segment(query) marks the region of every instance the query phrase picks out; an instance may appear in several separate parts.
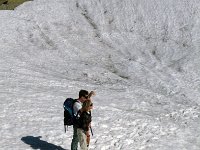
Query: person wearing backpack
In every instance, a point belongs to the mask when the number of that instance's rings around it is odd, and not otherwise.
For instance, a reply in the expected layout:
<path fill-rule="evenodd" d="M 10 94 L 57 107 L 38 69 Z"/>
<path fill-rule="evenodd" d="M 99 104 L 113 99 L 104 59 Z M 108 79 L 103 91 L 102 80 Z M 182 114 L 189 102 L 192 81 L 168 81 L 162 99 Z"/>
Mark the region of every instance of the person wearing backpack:
<path fill-rule="evenodd" d="M 75 117 L 79 116 L 78 115 L 79 110 L 81 113 L 82 107 L 83 102 L 89 99 L 90 99 L 91 96 L 95 94 L 92 90 L 90 93 L 86 90 L 80 90 L 79 93 L 79 97 L 76 101 L 73 106 L 73 112 Z M 79 143 L 77 132 L 77 128 L 79 125 L 77 122 L 73 124 L 73 136 L 71 144 L 71 150 L 77 150 L 78 148 L 78 141 Z"/>
<path fill-rule="evenodd" d="M 81 150 L 88 150 L 89 146 L 89 142 L 90 138 L 89 130 L 91 126 L 92 117 L 91 114 L 91 109 L 93 109 L 93 102 L 92 104 L 91 100 L 87 100 L 83 102 L 83 104 L 82 109 L 77 113 L 80 113 L 80 116 L 78 120 L 79 125 L 77 129 L 78 141 L 79 141 Z"/>

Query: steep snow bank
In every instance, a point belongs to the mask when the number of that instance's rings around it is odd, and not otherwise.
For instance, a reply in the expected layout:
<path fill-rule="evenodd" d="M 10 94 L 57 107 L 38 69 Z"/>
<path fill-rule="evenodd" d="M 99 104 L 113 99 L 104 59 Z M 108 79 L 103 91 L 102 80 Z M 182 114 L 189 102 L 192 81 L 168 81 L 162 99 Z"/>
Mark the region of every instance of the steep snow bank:
<path fill-rule="evenodd" d="M 23 4 L 14 11 L 0 11 L 0 30 L 1 34 L 0 41 L 0 60 L 1 64 L 0 73 L 0 82 L 1 94 L 0 109 L 1 135 L 4 139 L 0 143 L 4 149 L 27 149 L 28 145 L 23 145 L 31 138 L 41 142 L 38 136 L 43 136 L 43 140 L 64 147 L 70 147 L 71 130 L 67 136 L 62 131 L 62 103 L 66 96 L 74 97 L 81 88 L 97 90 L 97 96 L 94 102 L 96 107 L 93 114 L 94 118 L 93 124 L 95 135 L 92 140 L 91 149 L 153 149 L 196 150 L 200 148 L 199 137 L 200 110 L 199 106 L 200 100 L 200 77 L 199 41 L 200 33 L 200 2 L 196 0 L 189 1 L 185 0 L 168 1 L 160 0 L 128 0 L 124 1 L 118 0 L 78 0 L 74 1 L 66 0 L 56 0 L 52 1 L 42 0 L 35 0 Z M 22 138 L 23 144 L 18 141 Z"/>

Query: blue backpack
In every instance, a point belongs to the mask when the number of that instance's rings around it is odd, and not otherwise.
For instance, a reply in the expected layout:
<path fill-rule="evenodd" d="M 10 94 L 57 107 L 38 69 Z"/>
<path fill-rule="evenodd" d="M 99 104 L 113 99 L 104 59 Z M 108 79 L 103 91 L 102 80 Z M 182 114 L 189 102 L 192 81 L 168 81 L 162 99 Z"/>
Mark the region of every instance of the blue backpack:
<path fill-rule="evenodd" d="M 64 123 L 65 133 L 66 131 L 66 125 L 69 126 L 74 125 L 74 124 L 76 117 L 74 116 L 73 107 L 74 103 L 78 101 L 76 99 L 68 98 L 67 98 L 64 103 L 63 105 L 64 109 Z"/>

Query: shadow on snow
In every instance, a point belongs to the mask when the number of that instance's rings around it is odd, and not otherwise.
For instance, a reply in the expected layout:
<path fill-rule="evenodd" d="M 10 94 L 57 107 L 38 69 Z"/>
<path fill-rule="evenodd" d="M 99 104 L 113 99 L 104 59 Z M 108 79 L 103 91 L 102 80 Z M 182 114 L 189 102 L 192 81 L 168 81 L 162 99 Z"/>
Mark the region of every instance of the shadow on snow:
<path fill-rule="evenodd" d="M 27 137 L 22 137 L 21 140 L 25 143 L 29 145 L 34 149 L 47 150 L 66 150 L 62 148 L 63 147 L 57 146 L 55 145 L 42 140 L 40 140 L 41 136 L 36 137 L 30 136 L 25 136 Z"/>

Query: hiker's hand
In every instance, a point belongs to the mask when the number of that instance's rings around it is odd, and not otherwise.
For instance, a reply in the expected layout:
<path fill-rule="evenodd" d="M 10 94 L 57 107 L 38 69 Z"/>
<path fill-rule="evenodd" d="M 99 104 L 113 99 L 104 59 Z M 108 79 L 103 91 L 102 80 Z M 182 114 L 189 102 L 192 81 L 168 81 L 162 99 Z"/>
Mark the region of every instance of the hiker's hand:
<path fill-rule="evenodd" d="M 91 126 L 91 121 L 89 124 L 89 129 Z"/>
<path fill-rule="evenodd" d="M 91 93 L 91 96 L 95 96 L 97 94 L 93 91 L 89 92 Z"/>
<path fill-rule="evenodd" d="M 89 94 L 89 99 L 91 96 L 95 96 L 95 92 L 93 91 L 92 90 Z"/>

